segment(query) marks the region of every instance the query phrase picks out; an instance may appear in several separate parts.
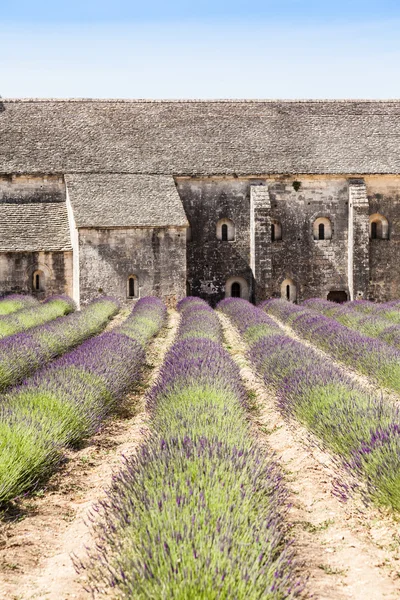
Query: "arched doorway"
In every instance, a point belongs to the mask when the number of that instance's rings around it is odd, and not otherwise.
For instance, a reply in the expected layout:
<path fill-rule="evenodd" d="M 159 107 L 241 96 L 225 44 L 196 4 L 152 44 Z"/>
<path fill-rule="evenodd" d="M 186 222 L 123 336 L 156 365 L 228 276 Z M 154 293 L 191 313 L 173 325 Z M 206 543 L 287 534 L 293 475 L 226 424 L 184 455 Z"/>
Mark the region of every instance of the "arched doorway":
<path fill-rule="evenodd" d="M 339 291 L 330 291 L 327 296 L 327 300 L 338 303 L 342 303 L 347 302 L 348 298 L 348 296 L 346 292 L 342 290 L 337 290 Z"/>
<path fill-rule="evenodd" d="M 237 282 L 233 282 L 231 286 L 231 297 L 238 298 L 242 297 L 241 296 L 241 287 L 240 283 L 236 281 Z"/>
<path fill-rule="evenodd" d="M 225 298 L 231 297 L 240 298 L 248 300 L 249 298 L 249 285 L 245 278 L 241 277 L 230 277 L 225 284 Z"/>

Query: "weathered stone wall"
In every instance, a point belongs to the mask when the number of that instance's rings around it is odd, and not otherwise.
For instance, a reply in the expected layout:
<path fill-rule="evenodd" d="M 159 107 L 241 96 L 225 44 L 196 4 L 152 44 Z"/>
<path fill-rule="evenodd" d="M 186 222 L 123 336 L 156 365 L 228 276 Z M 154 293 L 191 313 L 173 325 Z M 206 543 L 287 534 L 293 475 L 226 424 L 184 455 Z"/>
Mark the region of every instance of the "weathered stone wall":
<path fill-rule="evenodd" d="M 251 290 L 256 290 L 256 302 L 270 296 L 280 296 L 282 282 L 289 277 L 296 283 L 298 301 L 315 296 L 326 297 L 330 290 L 348 290 L 347 271 L 348 183 L 347 179 L 338 177 L 299 177 L 300 188 L 296 191 L 293 185 L 295 178 L 275 177 L 241 179 L 230 178 L 198 179 L 194 178 L 178 179 L 177 184 L 191 228 L 192 241 L 188 243 L 188 280 L 190 293 L 207 299 L 213 304 L 225 296 L 225 281 L 234 276 L 244 278 L 249 284 Z M 222 242 L 216 238 L 216 223 L 221 218 L 230 218 L 236 223 L 236 238 L 234 242 Z M 332 221 L 333 235 L 331 240 L 318 241 L 313 239 L 313 221 L 319 217 L 327 217 Z M 282 240 L 272 242 L 270 226 L 272 220 L 282 223 Z M 252 210 L 250 204 L 251 188 L 258 198 Z M 269 186 L 265 199 L 258 186 Z M 253 282 L 252 267 L 257 281 Z"/>
<path fill-rule="evenodd" d="M 347 291 L 347 239 L 348 217 L 348 184 L 345 178 L 300 177 L 296 178 L 276 178 L 268 181 L 271 206 L 271 218 L 280 222 L 282 226 L 282 240 L 272 242 L 272 276 L 266 287 L 266 296 L 281 296 L 281 282 L 289 278 L 296 284 L 298 301 L 317 296 L 326 298 L 329 291 L 338 290 Z M 332 223 L 332 238 L 328 240 L 315 240 L 313 234 L 313 222 L 320 217 L 327 217 Z"/>
<path fill-rule="evenodd" d="M 35 175 L 0 175 L 0 201 L 13 203 L 21 201 L 28 202 L 61 202 L 65 201 L 65 189 L 63 177 L 52 175 L 45 176 Z"/>
<path fill-rule="evenodd" d="M 368 297 L 373 300 L 381 302 L 400 298 L 400 177 L 378 176 L 365 177 L 369 205 L 369 215 L 379 213 L 389 221 L 389 239 L 379 239 L 369 240 L 369 259 L 370 275 Z"/>
<path fill-rule="evenodd" d="M 163 298 L 170 306 L 186 295 L 186 228 L 170 227 L 168 228 L 127 228 L 105 229 L 79 229 L 79 260 L 81 300 L 84 304 L 100 294 L 111 295 L 126 303 L 135 301 L 127 298 L 127 279 L 131 275 L 137 276 L 139 288 L 139 297 L 153 295 Z"/>
<path fill-rule="evenodd" d="M 65 251 L 63 252 L 14 252 L 0 253 L 0 295 L 12 293 L 28 293 L 36 296 L 40 299 L 55 294 L 66 294 L 72 297 L 72 251 Z M 45 278 L 44 292 L 36 292 L 33 288 L 33 273 L 38 270 L 43 271 Z"/>
<path fill-rule="evenodd" d="M 157 228 L 79 229 L 79 245 L 74 246 L 76 264 L 75 275 L 79 279 L 81 299 L 86 302 L 102 293 L 112 294 L 127 303 L 127 277 L 132 274 L 138 278 L 140 296 L 156 294 L 172 305 L 187 293 L 203 297 L 212 304 L 230 294 L 230 285 L 236 280 L 240 282 L 242 294 L 258 302 L 265 298 L 281 295 L 282 282 L 292 280 L 296 286 L 298 302 L 313 296 L 327 297 L 329 291 L 343 291 L 378 301 L 400 298 L 400 176 L 374 175 L 364 177 L 344 176 L 299 176 L 227 177 L 180 177 L 175 180 L 191 227 L 191 239 L 186 243 L 186 229 L 177 227 Z M 18 251 L 0 250 L 0 295 L 15 292 L 33 293 L 33 271 L 42 270 L 45 274 L 45 291 L 40 297 L 58 293 L 73 294 L 72 252 L 66 249 L 66 216 L 59 221 L 37 210 L 21 226 L 16 216 L 11 239 L 3 237 L 12 230 L 8 225 L 2 239 L 10 245 L 33 243 L 40 249 L 23 247 Z M 58 177 L 0 177 L 0 204 L 15 209 L 41 204 L 57 208 L 66 202 L 63 181 Z M 369 215 L 375 213 L 385 216 L 389 223 L 389 239 L 369 240 Z M 330 218 L 333 234 L 330 240 L 313 240 L 313 222 L 320 217 Z M 225 241 L 217 238 L 217 224 L 220 219 L 229 219 L 235 223 L 235 240 Z M 271 241 L 271 223 L 282 224 L 282 239 Z M 80 292 L 76 284 L 75 295 Z"/>
<path fill-rule="evenodd" d="M 187 245 L 187 288 L 188 294 L 202 297 L 213 305 L 225 296 L 225 284 L 232 277 L 244 278 L 251 290 L 252 284 L 252 273 L 250 267 L 250 190 L 248 181 L 231 178 L 200 179 L 192 178 L 178 178 L 177 186 L 191 229 L 191 240 Z M 217 238 L 217 221 L 225 218 L 231 219 L 235 224 L 235 241 L 222 241 Z"/>

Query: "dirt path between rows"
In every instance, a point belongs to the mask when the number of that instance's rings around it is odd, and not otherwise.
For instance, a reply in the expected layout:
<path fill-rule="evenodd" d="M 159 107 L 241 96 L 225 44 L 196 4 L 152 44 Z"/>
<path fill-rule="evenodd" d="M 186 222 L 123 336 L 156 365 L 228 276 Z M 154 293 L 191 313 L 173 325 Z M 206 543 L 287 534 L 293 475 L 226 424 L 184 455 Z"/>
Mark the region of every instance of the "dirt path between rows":
<path fill-rule="evenodd" d="M 299 559 L 305 561 L 305 572 L 309 578 L 307 590 L 313 598 L 320 600 L 343 600 L 347 599 L 366 600 L 400 599 L 400 535 L 393 520 L 373 508 L 365 508 L 358 498 L 351 498 L 345 504 L 334 495 L 338 480 L 346 481 L 346 476 L 330 455 L 320 450 L 310 434 L 298 423 L 287 423 L 276 408 L 276 398 L 273 390 L 267 388 L 254 372 L 246 358 L 246 348 L 239 335 L 226 316 L 218 313 L 224 330 L 226 346 L 239 367 L 250 398 L 255 402 L 256 409 L 252 417 L 255 433 L 262 444 L 275 453 L 288 481 L 291 506 L 289 516 L 293 525 L 292 531 Z"/>
<path fill-rule="evenodd" d="M 104 490 L 110 486 L 112 476 L 121 466 L 123 457 L 132 455 L 148 432 L 147 422 L 148 418 L 145 408 L 145 394 L 155 381 L 164 357 L 174 338 L 179 318 L 177 311 L 170 311 L 167 326 L 150 344 L 147 354 L 147 361 L 142 379 L 115 416 L 104 424 L 98 434 L 89 440 L 81 450 L 68 452 L 66 464 L 48 482 L 44 491 L 40 490 L 20 503 L 16 512 L 16 521 L 0 524 L 0 599 L 17 600 L 87 600 L 92 597 L 81 588 L 84 580 L 76 575 L 71 559 L 71 554 L 84 555 L 84 547 L 90 544 L 91 538 L 85 520 L 91 507 L 104 497 Z M 116 326 L 123 317 L 118 317 L 110 323 L 109 328 Z"/>
<path fill-rule="evenodd" d="M 336 360 L 334 357 L 310 342 L 296 333 L 290 326 L 283 322 L 272 314 L 266 313 L 283 331 L 288 336 L 299 342 L 305 346 L 310 348 L 330 363 L 343 371 L 349 377 L 368 392 L 396 403 L 400 403 L 400 396 L 393 391 L 380 386 L 377 382 L 358 371 L 341 362 Z"/>

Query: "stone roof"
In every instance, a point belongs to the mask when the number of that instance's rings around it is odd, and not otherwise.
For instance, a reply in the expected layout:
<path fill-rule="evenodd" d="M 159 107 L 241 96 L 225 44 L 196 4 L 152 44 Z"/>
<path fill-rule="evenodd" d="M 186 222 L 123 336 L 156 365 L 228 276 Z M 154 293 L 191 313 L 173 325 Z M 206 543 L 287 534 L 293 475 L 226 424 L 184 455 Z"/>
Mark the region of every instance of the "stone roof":
<path fill-rule="evenodd" d="M 65 177 L 69 197 L 72 205 L 75 221 L 77 227 L 110 227 L 149 226 L 161 227 L 169 225 L 184 226 L 188 224 L 184 210 L 172 176 L 112 174 L 72 174 Z"/>
<path fill-rule="evenodd" d="M 4 202 L 0 201 L 0 252 L 23 251 L 49 251 L 68 250 L 72 249 L 69 230 L 67 211 L 65 202 L 40 202 L 24 201 Z"/>
<path fill-rule="evenodd" d="M 321 173 L 334 174 L 400 173 L 400 101 L 134 101 L 112 100 L 2 100 L 0 106 L 0 173 L 121 173 L 187 175 L 236 174 L 240 175 Z"/>

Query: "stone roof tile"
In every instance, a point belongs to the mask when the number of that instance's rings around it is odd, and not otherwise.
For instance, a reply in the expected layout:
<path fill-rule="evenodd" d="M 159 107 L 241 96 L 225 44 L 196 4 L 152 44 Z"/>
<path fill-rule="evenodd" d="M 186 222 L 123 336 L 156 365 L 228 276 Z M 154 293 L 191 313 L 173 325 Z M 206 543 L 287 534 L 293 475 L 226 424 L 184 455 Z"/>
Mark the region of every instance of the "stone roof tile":
<path fill-rule="evenodd" d="M 75 221 L 77 227 L 110 227 L 153 226 L 157 227 L 166 226 L 187 226 L 187 219 L 172 176 L 111 174 L 74 174 L 65 176 L 68 193 L 72 205 Z"/>
<path fill-rule="evenodd" d="M 317 173 L 336 174 L 400 173 L 400 101 L 133 101 L 111 100 L 2 100 L 0 107 L 0 173 L 113 173 L 188 175 L 236 174 L 240 175 Z"/>
<path fill-rule="evenodd" d="M 23 202 L 0 202 L 0 252 L 25 251 L 63 251 L 72 249 L 69 230 L 67 211 L 65 202 Z"/>

